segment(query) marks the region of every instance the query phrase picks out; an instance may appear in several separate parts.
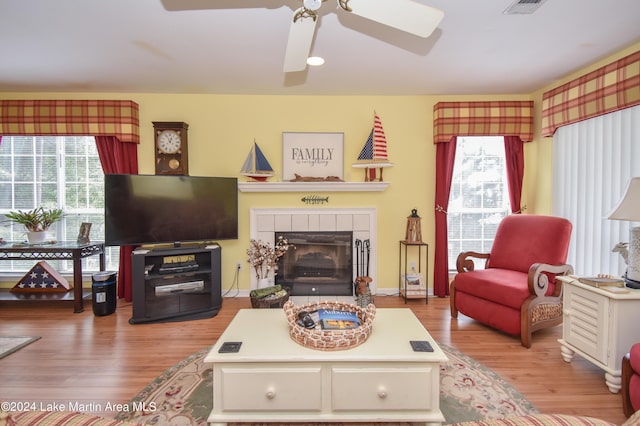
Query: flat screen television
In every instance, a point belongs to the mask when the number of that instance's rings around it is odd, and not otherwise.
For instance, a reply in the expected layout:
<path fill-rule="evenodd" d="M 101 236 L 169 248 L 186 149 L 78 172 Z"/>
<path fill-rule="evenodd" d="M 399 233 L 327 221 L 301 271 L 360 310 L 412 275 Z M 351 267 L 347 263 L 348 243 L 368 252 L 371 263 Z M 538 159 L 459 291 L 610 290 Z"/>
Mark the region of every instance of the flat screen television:
<path fill-rule="evenodd" d="M 214 241 L 238 238 L 238 207 L 237 178 L 221 177 L 203 177 L 168 175 L 147 175 L 105 174 L 105 244 L 110 246 L 123 245 L 162 244 L 170 243 L 178 247 L 182 243 L 198 241 Z"/>

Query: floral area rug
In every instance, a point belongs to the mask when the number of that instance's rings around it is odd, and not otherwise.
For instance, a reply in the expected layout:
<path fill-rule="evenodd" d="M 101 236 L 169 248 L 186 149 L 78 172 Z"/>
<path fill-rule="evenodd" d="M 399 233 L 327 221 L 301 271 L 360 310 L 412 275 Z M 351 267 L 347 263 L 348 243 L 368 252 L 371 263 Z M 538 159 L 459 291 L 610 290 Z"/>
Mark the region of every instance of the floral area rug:
<path fill-rule="evenodd" d="M 128 405 L 131 411 L 118 413 L 115 419 L 157 426 L 169 425 L 173 426 L 200 425 L 204 426 L 212 408 L 213 375 L 211 365 L 203 362 L 210 348 L 205 348 L 191 355 L 166 371 L 134 397 Z M 438 344 L 450 360 L 440 367 L 440 408 L 446 419 L 445 424 L 486 419 L 492 419 L 539 413 L 531 403 L 506 381 L 494 372 L 466 355 L 446 345 Z"/>

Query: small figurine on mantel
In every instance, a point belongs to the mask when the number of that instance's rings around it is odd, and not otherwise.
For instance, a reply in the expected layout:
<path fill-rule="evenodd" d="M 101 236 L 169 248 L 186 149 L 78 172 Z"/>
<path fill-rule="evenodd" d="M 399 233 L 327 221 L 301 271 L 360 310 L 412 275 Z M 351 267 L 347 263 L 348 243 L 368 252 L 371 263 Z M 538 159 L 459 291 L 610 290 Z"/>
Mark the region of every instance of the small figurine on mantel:
<path fill-rule="evenodd" d="M 406 231 L 405 242 L 409 244 L 414 243 L 422 243 L 421 228 L 421 219 L 417 212 L 417 209 L 412 209 L 411 215 L 407 217 L 407 222 Z"/>
<path fill-rule="evenodd" d="M 300 175 L 296 173 L 294 173 L 295 178 L 288 180 L 291 182 L 342 182 L 343 180 L 336 176 L 317 177 L 305 176 Z"/>

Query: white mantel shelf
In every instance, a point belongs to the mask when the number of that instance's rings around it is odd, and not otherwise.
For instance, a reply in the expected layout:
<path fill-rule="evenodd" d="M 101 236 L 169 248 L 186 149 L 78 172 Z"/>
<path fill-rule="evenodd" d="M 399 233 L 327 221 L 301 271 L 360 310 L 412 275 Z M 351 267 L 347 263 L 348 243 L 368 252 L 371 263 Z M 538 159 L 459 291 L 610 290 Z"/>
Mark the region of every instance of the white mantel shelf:
<path fill-rule="evenodd" d="M 238 189 L 242 192 L 379 192 L 383 191 L 389 186 L 390 182 L 334 182 L 320 181 L 318 182 L 238 182 Z"/>

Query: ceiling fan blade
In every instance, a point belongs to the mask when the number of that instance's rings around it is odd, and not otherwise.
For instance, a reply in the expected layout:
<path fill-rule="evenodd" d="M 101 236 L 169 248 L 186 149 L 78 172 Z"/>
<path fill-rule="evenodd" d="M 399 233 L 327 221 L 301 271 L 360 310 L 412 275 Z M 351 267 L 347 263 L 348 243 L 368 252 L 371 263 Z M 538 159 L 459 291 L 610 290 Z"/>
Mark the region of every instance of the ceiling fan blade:
<path fill-rule="evenodd" d="M 339 0 L 339 3 L 342 8 L 364 18 L 425 38 L 431 35 L 438 25 L 444 16 L 444 12 L 439 9 L 418 3 L 412 0 Z"/>
<path fill-rule="evenodd" d="M 317 16 L 315 12 L 302 8 L 294 12 L 294 17 L 291 24 L 284 62 L 284 72 L 293 72 L 302 71 L 307 67 L 306 60 L 308 58 L 315 31 Z"/>

